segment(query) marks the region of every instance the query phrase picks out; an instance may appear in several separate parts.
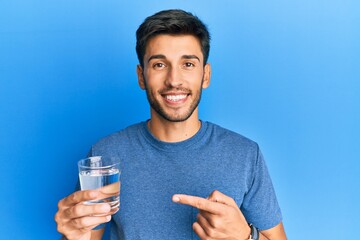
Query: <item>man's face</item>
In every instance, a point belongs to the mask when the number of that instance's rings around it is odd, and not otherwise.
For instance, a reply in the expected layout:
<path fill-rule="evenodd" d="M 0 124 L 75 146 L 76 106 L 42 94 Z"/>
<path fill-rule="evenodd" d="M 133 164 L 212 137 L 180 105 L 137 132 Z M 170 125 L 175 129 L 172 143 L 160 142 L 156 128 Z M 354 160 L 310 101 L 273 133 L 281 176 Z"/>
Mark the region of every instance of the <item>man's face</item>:
<path fill-rule="evenodd" d="M 197 109 L 201 96 L 202 88 L 208 87 L 210 80 L 210 65 L 206 64 L 204 68 L 203 56 L 198 39 L 190 35 L 182 35 L 178 36 L 168 35 L 159 35 L 149 40 L 147 45 L 144 60 L 144 66 L 143 70 L 139 65 L 137 70 L 140 87 L 146 90 L 148 100 L 150 104 L 152 117 L 160 117 L 172 122 L 179 122 L 187 120 L 193 113 L 198 111 Z"/>

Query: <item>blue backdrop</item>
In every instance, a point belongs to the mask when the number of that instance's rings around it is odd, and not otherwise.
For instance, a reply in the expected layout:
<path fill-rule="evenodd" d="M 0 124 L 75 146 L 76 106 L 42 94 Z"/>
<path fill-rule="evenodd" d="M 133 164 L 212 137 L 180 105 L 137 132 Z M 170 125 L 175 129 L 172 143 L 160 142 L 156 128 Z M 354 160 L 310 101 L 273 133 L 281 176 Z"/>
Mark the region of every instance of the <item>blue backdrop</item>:
<path fill-rule="evenodd" d="M 0 229 L 1 239 L 59 239 L 53 219 L 59 200 L 73 191 L 77 178 L 76 161 L 85 156 L 92 143 L 106 135 L 149 117 L 149 109 L 144 92 L 138 87 L 136 78 L 135 31 L 145 17 L 161 9 L 180 8 L 193 12 L 207 23 L 212 34 L 212 47 L 210 56 L 213 72 L 211 87 L 204 92 L 200 109 L 201 119 L 212 121 L 245 135 L 259 143 L 266 158 L 283 212 L 284 222 L 289 240 L 314 239 L 353 239 L 359 222 L 360 207 L 360 127 L 360 4 L 357 0 L 249 1 L 212 1 L 208 0 L 188 1 L 113 1 L 80 0 L 76 1 L 13 0 L 0 2 L 0 145 L 1 169 Z"/>

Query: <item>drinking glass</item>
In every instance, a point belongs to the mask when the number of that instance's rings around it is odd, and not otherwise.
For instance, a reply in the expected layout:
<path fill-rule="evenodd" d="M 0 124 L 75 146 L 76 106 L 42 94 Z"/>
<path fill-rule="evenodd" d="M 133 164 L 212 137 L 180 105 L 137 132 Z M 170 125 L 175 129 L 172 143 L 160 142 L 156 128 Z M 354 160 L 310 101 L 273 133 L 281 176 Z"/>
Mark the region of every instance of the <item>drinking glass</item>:
<path fill-rule="evenodd" d="M 101 199 L 86 201 L 85 204 L 108 203 L 112 209 L 119 207 L 120 201 L 120 175 L 121 173 L 119 160 L 116 158 L 100 156 L 94 156 L 82 159 L 78 162 L 79 175 L 80 183 L 81 190 L 91 190 L 95 189 L 102 188 L 101 193 Z"/>

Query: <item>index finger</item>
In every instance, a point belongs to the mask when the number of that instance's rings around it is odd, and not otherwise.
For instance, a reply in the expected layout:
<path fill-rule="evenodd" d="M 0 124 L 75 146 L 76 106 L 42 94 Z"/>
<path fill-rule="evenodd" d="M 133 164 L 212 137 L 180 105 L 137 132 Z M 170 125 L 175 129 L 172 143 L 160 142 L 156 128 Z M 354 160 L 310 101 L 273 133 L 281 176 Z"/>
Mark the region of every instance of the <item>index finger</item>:
<path fill-rule="evenodd" d="M 64 198 L 61 202 L 62 202 L 62 205 L 66 206 L 70 206 L 75 205 L 81 202 L 95 199 L 99 194 L 99 192 L 95 190 L 84 190 L 80 191 L 77 191 Z"/>
<path fill-rule="evenodd" d="M 207 199 L 195 196 L 188 195 L 182 194 L 177 194 L 173 195 L 172 200 L 177 203 L 188 205 L 200 209 L 198 210 L 203 210 L 213 214 L 219 215 L 222 211 L 222 204 L 220 203 L 211 201 Z"/>

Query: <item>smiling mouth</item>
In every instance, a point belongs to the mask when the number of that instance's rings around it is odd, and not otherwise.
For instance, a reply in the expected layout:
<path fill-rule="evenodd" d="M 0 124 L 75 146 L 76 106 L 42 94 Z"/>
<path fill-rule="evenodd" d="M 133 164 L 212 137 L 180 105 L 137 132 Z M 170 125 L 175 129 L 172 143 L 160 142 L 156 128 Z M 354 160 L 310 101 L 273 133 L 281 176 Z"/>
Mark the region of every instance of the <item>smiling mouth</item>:
<path fill-rule="evenodd" d="M 167 101 L 174 102 L 174 103 L 183 101 L 188 95 L 189 94 L 178 94 L 176 95 L 163 95 L 163 96 Z"/>

